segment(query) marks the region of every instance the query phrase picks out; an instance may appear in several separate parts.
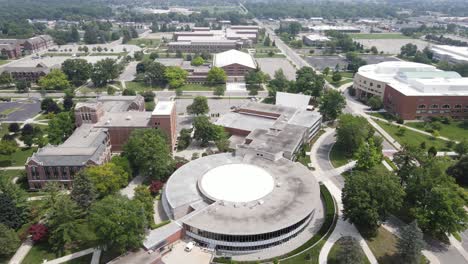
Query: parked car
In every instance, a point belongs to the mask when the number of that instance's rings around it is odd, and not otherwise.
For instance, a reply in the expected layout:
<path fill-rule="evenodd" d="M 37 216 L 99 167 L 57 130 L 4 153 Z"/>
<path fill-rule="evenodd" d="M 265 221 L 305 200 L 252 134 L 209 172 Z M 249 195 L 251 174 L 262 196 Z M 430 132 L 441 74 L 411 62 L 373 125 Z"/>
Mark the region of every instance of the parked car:
<path fill-rule="evenodd" d="M 194 248 L 195 244 L 192 240 L 191 242 L 187 243 L 185 247 L 185 251 L 188 252 L 189 252 Z"/>

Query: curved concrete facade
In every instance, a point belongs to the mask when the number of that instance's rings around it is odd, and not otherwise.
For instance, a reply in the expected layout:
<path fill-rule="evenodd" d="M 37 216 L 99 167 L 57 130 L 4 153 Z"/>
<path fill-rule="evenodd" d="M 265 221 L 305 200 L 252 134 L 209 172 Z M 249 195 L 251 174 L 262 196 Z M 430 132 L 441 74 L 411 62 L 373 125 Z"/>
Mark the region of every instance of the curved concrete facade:
<path fill-rule="evenodd" d="M 220 251 L 237 252 L 247 252 L 256 251 L 275 246 L 285 242 L 299 234 L 314 218 L 316 210 L 322 207 L 319 185 L 309 170 L 301 164 L 282 158 L 274 162 L 255 155 L 243 155 L 230 153 L 213 155 L 201 158 L 184 165 L 175 172 L 167 182 L 162 196 L 164 208 L 169 216 L 180 223 L 184 228 L 185 234 L 203 245 Z M 214 169 L 228 164 L 256 166 L 267 172 L 274 181 L 274 187 L 270 192 L 258 199 L 246 202 L 223 201 L 206 195 L 198 183 Z M 237 191 L 242 193 L 242 187 Z M 245 181 L 246 186 L 251 182 Z"/>

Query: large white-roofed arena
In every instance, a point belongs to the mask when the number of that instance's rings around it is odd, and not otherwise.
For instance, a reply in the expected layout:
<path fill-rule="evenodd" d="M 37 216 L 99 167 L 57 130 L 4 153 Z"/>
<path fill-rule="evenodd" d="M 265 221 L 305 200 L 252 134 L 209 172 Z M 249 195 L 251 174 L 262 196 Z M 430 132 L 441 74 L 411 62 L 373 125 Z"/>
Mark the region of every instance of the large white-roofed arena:
<path fill-rule="evenodd" d="M 282 157 L 273 161 L 251 152 L 244 153 L 229 153 L 212 155 L 195 160 L 181 167 L 171 176 L 166 185 L 162 197 L 164 209 L 171 219 L 178 221 L 183 227 L 186 235 L 205 247 L 212 248 L 222 252 L 239 253 L 247 253 L 273 247 L 283 243 L 297 236 L 316 219 L 316 215 L 322 215 L 322 208 L 319 185 L 309 170 L 301 164 Z"/>

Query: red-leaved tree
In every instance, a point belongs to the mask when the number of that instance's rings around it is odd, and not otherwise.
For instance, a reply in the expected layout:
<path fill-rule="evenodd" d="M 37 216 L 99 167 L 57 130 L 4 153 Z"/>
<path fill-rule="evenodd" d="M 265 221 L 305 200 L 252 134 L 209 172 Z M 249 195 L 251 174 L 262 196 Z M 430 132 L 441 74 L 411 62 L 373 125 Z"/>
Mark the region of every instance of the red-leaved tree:
<path fill-rule="evenodd" d="M 47 236 L 48 232 L 48 228 L 44 225 L 39 223 L 31 226 L 28 231 L 31 236 L 31 237 L 34 242 L 38 242 L 44 240 Z"/>
<path fill-rule="evenodd" d="M 157 195 L 159 193 L 163 186 L 163 182 L 159 181 L 152 181 L 149 189 L 152 194 L 153 195 Z"/>

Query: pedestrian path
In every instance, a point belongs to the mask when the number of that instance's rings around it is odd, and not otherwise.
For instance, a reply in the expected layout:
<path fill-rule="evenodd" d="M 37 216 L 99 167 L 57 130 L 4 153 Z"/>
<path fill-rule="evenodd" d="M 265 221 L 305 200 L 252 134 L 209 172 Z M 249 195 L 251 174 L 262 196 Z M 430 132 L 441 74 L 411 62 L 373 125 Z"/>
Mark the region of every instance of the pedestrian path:
<path fill-rule="evenodd" d="M 21 264 L 24 259 L 31 249 L 33 245 L 33 242 L 29 239 L 27 239 L 27 240 L 23 242 L 14 255 L 10 260 L 8 263 L 11 264 Z"/>
<path fill-rule="evenodd" d="M 99 249 L 91 248 L 77 252 L 49 261 L 43 262 L 43 264 L 58 264 L 66 262 L 89 254 L 95 254 L 95 251 L 100 251 Z"/>

